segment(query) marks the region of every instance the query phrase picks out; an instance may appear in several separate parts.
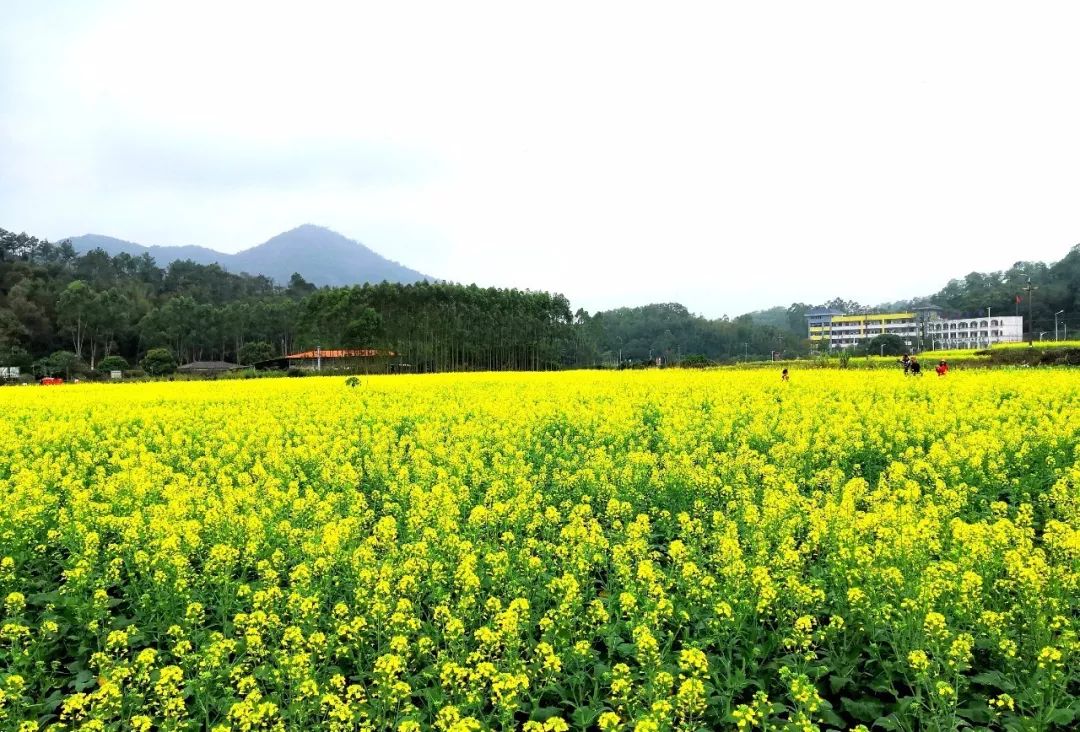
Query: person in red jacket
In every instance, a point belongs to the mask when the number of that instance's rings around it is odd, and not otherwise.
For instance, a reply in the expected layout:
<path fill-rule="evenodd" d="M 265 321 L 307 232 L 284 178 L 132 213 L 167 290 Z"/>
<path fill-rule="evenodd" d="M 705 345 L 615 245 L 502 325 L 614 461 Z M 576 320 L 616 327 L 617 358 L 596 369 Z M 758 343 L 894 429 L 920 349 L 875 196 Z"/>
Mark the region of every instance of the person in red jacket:
<path fill-rule="evenodd" d="M 945 360 L 941 360 L 936 368 L 936 373 L 940 376 L 944 376 L 948 371 L 948 366 Z"/>

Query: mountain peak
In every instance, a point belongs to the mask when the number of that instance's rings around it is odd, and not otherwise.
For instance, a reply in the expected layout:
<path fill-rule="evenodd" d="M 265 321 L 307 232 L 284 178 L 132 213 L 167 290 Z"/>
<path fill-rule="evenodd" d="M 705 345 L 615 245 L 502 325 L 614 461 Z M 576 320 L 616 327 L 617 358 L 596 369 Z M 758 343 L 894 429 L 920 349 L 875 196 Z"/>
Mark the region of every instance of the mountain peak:
<path fill-rule="evenodd" d="M 305 223 L 273 236 L 270 240 L 293 235 L 327 235 L 335 237 L 346 238 L 340 233 L 326 227 L 310 223 Z"/>
<path fill-rule="evenodd" d="M 189 259 L 201 264 L 216 263 L 228 271 L 268 276 L 280 284 L 286 283 L 295 271 L 315 285 L 344 286 L 385 281 L 407 283 L 431 279 L 427 276 L 380 255 L 363 244 L 325 227 L 307 223 L 277 235 L 258 245 L 234 254 L 228 254 L 200 247 L 151 247 L 110 237 L 90 234 L 72 238 L 72 245 L 80 254 L 98 248 L 114 256 L 121 253 L 137 256 L 148 252 L 161 267 L 175 261 Z"/>

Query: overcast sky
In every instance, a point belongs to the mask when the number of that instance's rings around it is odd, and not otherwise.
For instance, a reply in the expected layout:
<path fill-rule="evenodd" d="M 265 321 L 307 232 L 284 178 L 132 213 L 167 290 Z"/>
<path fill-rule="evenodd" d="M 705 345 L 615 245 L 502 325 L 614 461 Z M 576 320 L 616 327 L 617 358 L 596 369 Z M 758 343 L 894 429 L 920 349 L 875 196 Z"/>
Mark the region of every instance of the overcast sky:
<path fill-rule="evenodd" d="M 195 244 L 236 252 L 304 222 L 325 225 L 427 274 L 458 281 L 559 291 L 587 309 L 677 300 L 708 317 L 836 296 L 872 303 L 929 293 L 972 270 L 1002 269 L 1021 259 L 1059 260 L 1080 238 L 1080 14 L 1076 3 L 911 2 L 531 3 L 6 2 L 0 19 L 0 227 L 55 239 L 92 231 L 146 244 Z"/>

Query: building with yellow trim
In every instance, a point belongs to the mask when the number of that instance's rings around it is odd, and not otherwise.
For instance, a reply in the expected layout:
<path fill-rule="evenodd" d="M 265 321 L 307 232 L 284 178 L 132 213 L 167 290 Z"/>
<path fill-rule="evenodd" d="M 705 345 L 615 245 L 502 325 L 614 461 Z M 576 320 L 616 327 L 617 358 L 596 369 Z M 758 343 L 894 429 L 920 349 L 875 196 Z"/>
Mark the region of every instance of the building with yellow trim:
<path fill-rule="evenodd" d="M 834 348 L 846 348 L 855 346 L 878 335 L 889 334 L 901 337 L 911 347 L 918 335 L 918 322 L 914 312 L 900 313 L 846 315 L 834 316 L 831 320 L 829 338 L 830 346 Z"/>

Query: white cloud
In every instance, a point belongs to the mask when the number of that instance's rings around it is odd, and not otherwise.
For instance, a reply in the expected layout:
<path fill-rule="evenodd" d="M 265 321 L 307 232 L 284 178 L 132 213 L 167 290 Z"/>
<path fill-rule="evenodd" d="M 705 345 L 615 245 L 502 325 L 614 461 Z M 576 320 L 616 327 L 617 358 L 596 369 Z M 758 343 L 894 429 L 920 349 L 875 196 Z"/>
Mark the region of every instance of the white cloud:
<path fill-rule="evenodd" d="M 55 237 L 92 231 L 148 243 L 196 243 L 235 251 L 305 221 L 331 226 L 412 267 L 454 280 L 558 290 L 586 308 L 676 300 L 710 316 L 839 295 L 874 303 L 928 292 L 971 270 L 1003 268 L 1020 258 L 1057 259 L 1080 238 L 1077 118 L 1080 106 L 1071 78 L 1080 58 L 1072 33 L 1079 14 L 1070 3 L 1029 7 L 980 3 L 911 3 L 896 7 L 863 3 L 639 4 L 381 3 L 187 3 L 180 5 L 117 2 L 94 6 L 34 4 L 6 11 L 0 41 L 0 225 Z"/>

